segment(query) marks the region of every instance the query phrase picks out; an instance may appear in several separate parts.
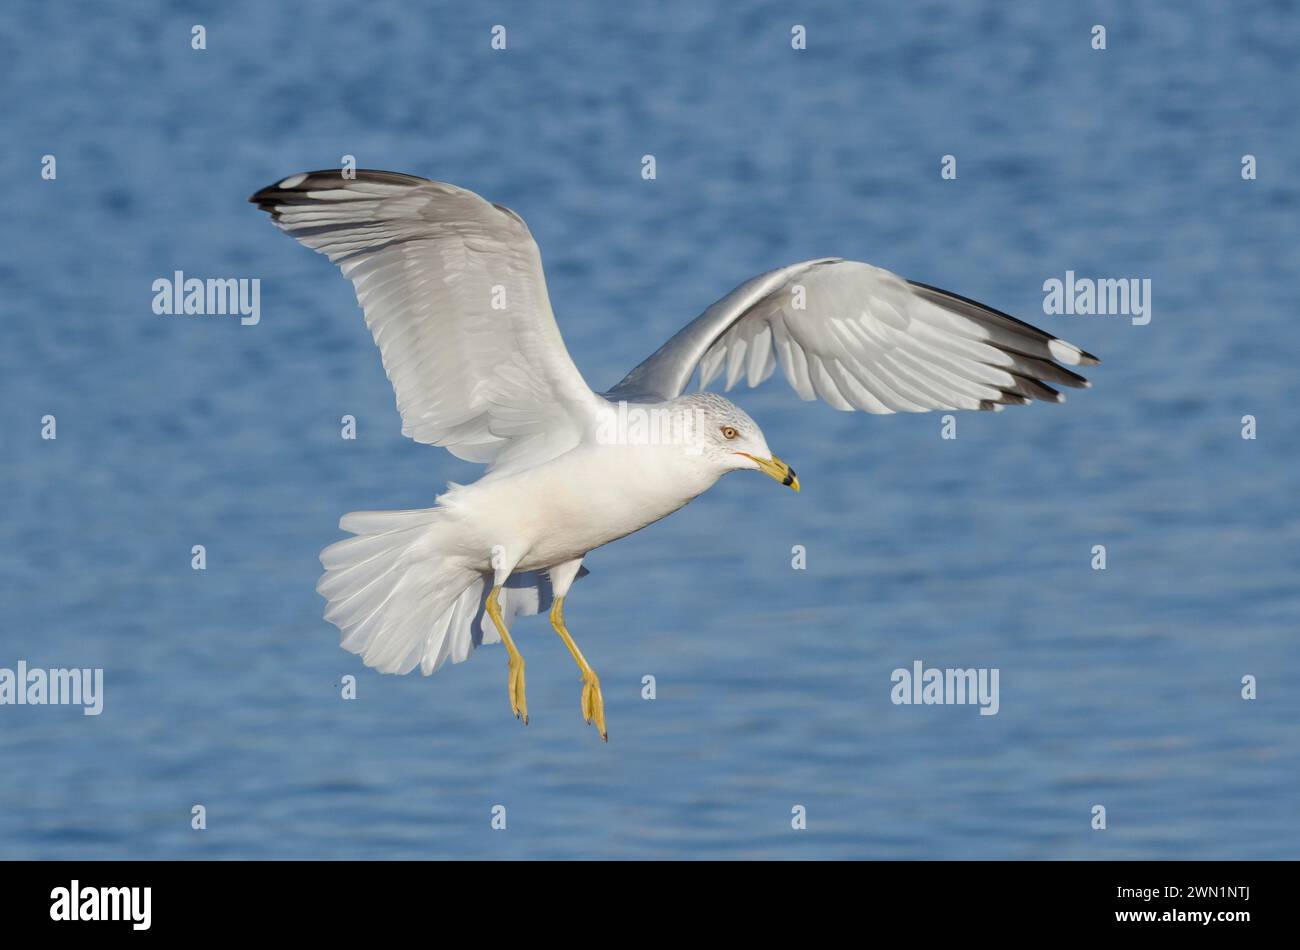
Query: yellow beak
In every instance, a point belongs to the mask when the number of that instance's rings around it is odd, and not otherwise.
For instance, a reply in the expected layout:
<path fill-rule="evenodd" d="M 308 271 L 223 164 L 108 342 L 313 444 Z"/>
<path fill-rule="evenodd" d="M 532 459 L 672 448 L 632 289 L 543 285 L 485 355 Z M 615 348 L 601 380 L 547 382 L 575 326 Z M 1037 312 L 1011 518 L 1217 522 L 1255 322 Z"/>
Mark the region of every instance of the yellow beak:
<path fill-rule="evenodd" d="M 759 466 L 759 470 L 786 486 L 790 487 L 796 492 L 800 492 L 800 484 L 797 476 L 792 468 L 776 456 L 769 459 L 758 458 L 747 453 L 738 453 L 752 460 Z"/>

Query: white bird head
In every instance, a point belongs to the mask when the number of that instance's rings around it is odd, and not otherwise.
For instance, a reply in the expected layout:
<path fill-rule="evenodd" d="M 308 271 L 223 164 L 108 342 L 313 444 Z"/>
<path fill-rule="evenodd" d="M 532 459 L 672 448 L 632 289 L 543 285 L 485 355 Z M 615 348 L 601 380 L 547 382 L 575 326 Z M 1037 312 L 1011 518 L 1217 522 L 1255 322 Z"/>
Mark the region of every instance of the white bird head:
<path fill-rule="evenodd" d="M 758 470 L 798 492 L 800 485 L 794 470 L 771 452 L 761 429 L 751 417 L 728 399 L 711 392 L 702 392 L 680 397 L 675 402 L 678 409 L 688 414 L 691 421 L 689 450 L 715 463 L 723 472 L 737 470 Z"/>

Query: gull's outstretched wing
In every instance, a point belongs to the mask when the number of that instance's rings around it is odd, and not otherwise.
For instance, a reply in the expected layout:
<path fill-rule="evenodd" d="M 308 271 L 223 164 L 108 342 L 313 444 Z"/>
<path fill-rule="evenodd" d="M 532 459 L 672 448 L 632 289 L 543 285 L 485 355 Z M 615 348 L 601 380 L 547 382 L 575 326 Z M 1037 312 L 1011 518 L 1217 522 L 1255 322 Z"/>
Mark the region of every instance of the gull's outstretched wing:
<path fill-rule="evenodd" d="M 496 468 L 525 467 L 562 453 L 579 442 L 600 400 L 590 391 L 566 350 L 550 306 L 538 248 L 521 217 L 456 186 L 392 172 L 358 170 L 348 179 L 338 169 L 294 175 L 256 193 L 249 200 L 271 214 L 273 223 L 301 243 L 329 257 L 352 282 L 395 392 L 404 434 L 422 443 L 444 446 L 459 457 Z"/>
<path fill-rule="evenodd" d="M 753 278 L 707 309 L 634 370 L 607 395 L 673 398 L 683 391 L 698 366 L 702 389 L 725 368 L 727 390 L 743 377 L 752 388 L 772 374 L 778 360 L 791 386 L 804 401 L 820 398 L 837 409 L 882 413 L 947 409 L 990 409 L 1037 400 L 1063 401 L 1051 384 L 1086 388 L 1087 380 L 1058 364 L 1091 365 L 1099 361 L 1079 348 L 1005 314 L 959 296 L 905 279 L 869 264 L 830 258 L 794 264 Z"/>

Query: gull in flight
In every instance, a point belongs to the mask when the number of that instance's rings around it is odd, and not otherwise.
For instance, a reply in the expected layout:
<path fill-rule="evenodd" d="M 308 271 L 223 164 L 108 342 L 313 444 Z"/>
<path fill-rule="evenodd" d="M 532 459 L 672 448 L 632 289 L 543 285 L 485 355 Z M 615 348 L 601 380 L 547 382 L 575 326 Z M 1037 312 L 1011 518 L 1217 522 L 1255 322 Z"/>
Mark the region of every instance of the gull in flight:
<path fill-rule="evenodd" d="M 828 257 L 785 266 L 749 280 L 702 312 L 606 393 L 592 392 L 569 355 L 550 307 L 538 248 L 520 215 L 460 187 L 398 173 L 357 170 L 353 178 L 334 170 L 292 175 L 250 197 L 282 231 L 333 261 L 352 282 L 395 394 L 404 435 L 488 467 L 476 483 L 449 486 L 431 508 L 349 513 L 339 525 L 353 536 L 323 549 L 319 593 L 329 602 L 324 616 L 342 631 L 342 645 L 381 672 L 430 674 L 448 660 L 461 663 L 481 643 L 503 642 L 508 655 L 508 697 L 514 715 L 528 723 L 523 659 L 508 629 L 514 617 L 544 611 L 581 671 L 581 714 L 608 740 L 600 681 L 564 624 L 563 604 L 588 552 L 658 521 L 687 504 L 732 470 L 757 470 L 798 492 L 795 471 L 771 452 L 758 425 L 734 403 L 704 388 L 724 371 L 727 390 L 743 379 L 752 388 L 780 369 L 800 398 L 873 413 L 978 410 L 1064 399 L 1052 384 L 1086 388 L 1086 380 L 1063 365 L 1095 365 L 1098 359 L 1065 341 L 975 301 L 854 261 Z M 683 394 L 698 371 L 700 392 Z"/>

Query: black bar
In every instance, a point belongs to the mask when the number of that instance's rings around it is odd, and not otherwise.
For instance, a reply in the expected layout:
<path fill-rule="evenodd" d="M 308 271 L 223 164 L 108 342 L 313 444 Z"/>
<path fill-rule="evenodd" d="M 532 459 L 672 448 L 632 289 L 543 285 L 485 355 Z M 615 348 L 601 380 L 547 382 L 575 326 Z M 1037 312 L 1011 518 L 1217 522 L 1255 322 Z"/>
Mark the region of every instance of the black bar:
<path fill-rule="evenodd" d="M 870 936 L 904 925 L 926 940 L 939 936 L 1068 935 L 1210 936 L 1220 942 L 1282 926 L 1297 867 L 1292 863 L 1226 862 L 1000 862 L 798 863 L 624 862 L 596 867 L 589 863 L 249 862 L 10 862 L 0 864 L 0 902 L 6 935 L 36 932 L 93 937 L 111 932 L 213 938 L 260 933 L 292 933 L 295 938 L 376 937 L 397 929 L 424 928 L 431 941 L 474 927 L 493 942 L 513 931 L 559 932 L 654 933 L 671 924 L 719 926 L 734 935 L 783 925 L 851 926 Z M 83 910 L 118 905 L 120 920 L 53 920 L 70 906 L 74 879 Z M 142 889 L 129 904 L 120 890 L 101 894 L 105 888 L 149 888 L 146 930 Z"/>

